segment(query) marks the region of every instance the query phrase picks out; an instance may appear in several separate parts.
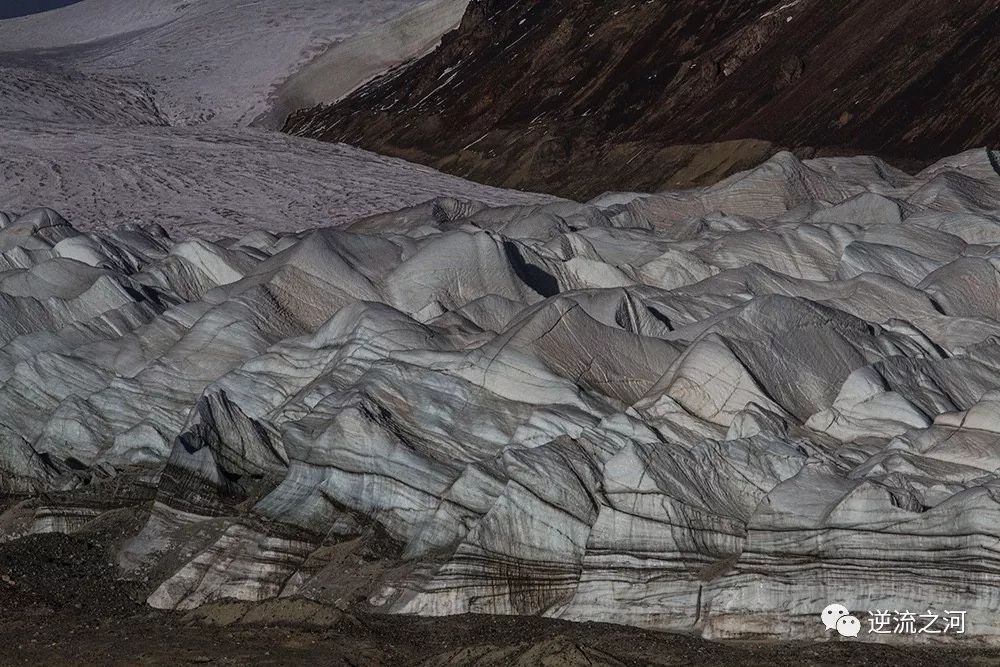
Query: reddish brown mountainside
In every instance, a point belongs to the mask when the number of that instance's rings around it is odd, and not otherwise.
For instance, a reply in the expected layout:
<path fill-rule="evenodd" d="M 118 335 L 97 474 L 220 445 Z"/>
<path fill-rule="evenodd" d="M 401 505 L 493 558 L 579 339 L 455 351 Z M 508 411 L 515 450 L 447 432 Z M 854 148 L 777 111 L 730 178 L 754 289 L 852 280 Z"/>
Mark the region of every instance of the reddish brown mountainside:
<path fill-rule="evenodd" d="M 803 154 L 874 153 L 909 168 L 964 149 L 996 143 L 1000 136 L 1000 89 L 995 68 L 1000 59 L 1000 1 L 996 0 L 668 0 L 545 0 L 473 0 L 461 25 L 433 54 L 372 82 L 334 106 L 300 111 L 288 119 L 287 132 L 350 144 L 424 163 L 483 182 L 584 198 L 608 189 L 653 189 L 710 182 L 786 147 Z"/>

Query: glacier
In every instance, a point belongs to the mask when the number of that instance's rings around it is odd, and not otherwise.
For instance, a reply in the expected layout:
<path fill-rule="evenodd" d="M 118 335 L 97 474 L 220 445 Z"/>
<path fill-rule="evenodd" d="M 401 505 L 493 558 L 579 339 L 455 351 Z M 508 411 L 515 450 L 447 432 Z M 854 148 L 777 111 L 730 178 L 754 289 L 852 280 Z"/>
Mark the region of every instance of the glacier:
<path fill-rule="evenodd" d="M 0 489 L 24 498 L 0 516 L 3 539 L 44 531 L 80 531 L 123 507 L 145 507 L 145 525 L 118 552 L 123 571 L 153 580 L 152 606 L 183 611 L 226 599 L 250 601 L 295 597 L 389 613 L 432 615 L 467 613 L 538 615 L 692 632 L 711 638 L 816 639 L 818 611 L 834 598 L 850 609 L 967 608 L 968 635 L 994 644 L 1000 636 L 996 544 L 1000 538 L 1000 449 L 999 175 L 987 150 L 949 157 L 913 177 L 869 157 L 800 160 L 787 152 L 711 187 L 685 192 L 608 194 L 586 203 L 555 201 L 501 205 L 449 197 L 335 226 L 279 234 L 254 229 L 241 238 L 176 238 L 153 222 L 86 231 L 49 208 L 0 217 L 0 374 Z M 374 560 L 349 551 L 361 535 L 379 535 L 386 549 Z"/>
<path fill-rule="evenodd" d="M 247 126 L 272 110 L 286 88 L 293 86 L 312 103 L 331 102 L 371 77 L 432 48 L 441 35 L 457 25 L 469 0 L 284 0 L 280 2 L 235 2 L 231 0 L 82 0 L 72 5 L 40 14 L 0 21 L 0 61 L 75 70 L 87 75 L 123 77 L 150 87 L 163 114 L 174 125 L 210 124 Z M 306 69 L 336 74 L 340 86 L 300 80 L 299 75 Z M 351 46 L 363 42 L 367 57 L 360 63 Z"/>
<path fill-rule="evenodd" d="M 277 3 L 88 0 L 58 10 L 0 22 L 0 183 L 0 209 L 19 215 L 44 205 L 72 214 L 87 230 L 108 229 L 136 221 L 159 225 L 179 239 L 191 229 L 204 238 L 238 237 L 255 230 L 293 232 L 420 204 L 436 196 L 470 198 L 493 205 L 541 203 L 555 198 L 487 187 L 427 168 L 343 145 L 329 146 L 268 131 L 264 120 L 297 105 L 332 101 L 368 78 L 428 49 L 459 20 L 467 2 L 459 0 L 296 1 Z"/>

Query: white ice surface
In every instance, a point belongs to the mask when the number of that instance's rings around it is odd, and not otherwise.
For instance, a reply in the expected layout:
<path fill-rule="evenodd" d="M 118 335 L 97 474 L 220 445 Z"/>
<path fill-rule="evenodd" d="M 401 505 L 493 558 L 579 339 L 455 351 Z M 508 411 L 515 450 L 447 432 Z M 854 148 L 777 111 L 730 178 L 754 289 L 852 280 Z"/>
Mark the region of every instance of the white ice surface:
<path fill-rule="evenodd" d="M 254 228 L 277 232 L 344 223 L 362 216 L 391 211 L 442 196 L 471 198 L 494 204 L 524 204 L 552 198 L 484 186 L 421 166 L 347 146 L 299 139 L 264 130 L 154 127 L 75 127 L 52 124 L 28 129 L 5 129 L 0 138 L 0 210 L 23 212 L 42 204 L 57 207 L 80 226 L 89 229 L 106 229 L 132 221 L 157 222 L 179 237 L 194 233 L 202 237 L 239 236 Z"/>
<path fill-rule="evenodd" d="M 420 0 L 219 0 L 84 0 L 71 6 L 26 17 L 0 21 L 0 54 L 45 58 L 90 72 L 126 76 L 152 84 L 173 123 L 210 122 L 245 125 L 267 110 L 269 96 L 276 87 L 331 46 L 376 27 L 426 3 Z M 414 29 L 447 29 L 430 21 Z M 372 75 L 361 67 L 357 75 L 361 80 Z M 454 0 L 454 5 L 463 9 L 468 0 Z"/>
<path fill-rule="evenodd" d="M 476 199 L 494 205 L 539 202 L 552 198 L 485 187 L 423 167 L 350 148 L 299 139 L 244 127 L 275 100 L 313 102 L 349 89 L 355 79 L 369 77 L 448 28 L 450 15 L 456 22 L 466 0 L 303 0 L 243 2 L 234 0 L 162 1 L 86 0 L 62 9 L 0 23 L 0 209 L 20 214 L 42 203 L 57 207 L 83 229 L 105 229 L 136 220 L 161 223 L 171 234 L 221 237 L 258 229 L 280 232 L 347 222 L 359 217 L 398 209 L 441 196 Z M 370 63 L 358 57 L 359 47 L 379 56 Z M 288 78 L 307 62 L 307 76 Z"/>

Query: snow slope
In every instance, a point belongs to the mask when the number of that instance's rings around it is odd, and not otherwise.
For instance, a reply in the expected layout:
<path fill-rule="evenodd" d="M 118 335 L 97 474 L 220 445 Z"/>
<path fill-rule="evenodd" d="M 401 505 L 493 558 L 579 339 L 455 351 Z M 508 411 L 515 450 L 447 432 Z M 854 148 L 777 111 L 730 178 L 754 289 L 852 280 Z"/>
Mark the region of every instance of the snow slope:
<path fill-rule="evenodd" d="M 173 123 L 211 122 L 246 125 L 269 109 L 268 100 L 273 90 L 299 69 L 340 42 L 368 32 L 427 3 L 422 0 L 256 0 L 252 1 L 218 0 L 84 0 L 76 4 L 49 12 L 0 22 L 0 63 L 6 59 L 42 58 L 58 66 L 77 68 L 91 73 L 118 74 L 154 85 Z M 413 21 L 410 40 L 387 42 L 387 54 L 382 58 L 378 43 L 369 43 L 374 61 L 404 59 L 418 54 L 458 21 L 468 0 L 436 0 L 435 6 L 449 5 L 443 21 Z M 346 92 L 374 73 L 354 63 L 341 72 Z M 357 69 L 356 81 L 351 81 L 350 67 Z"/>
<path fill-rule="evenodd" d="M 290 77 L 274 91 L 267 114 L 258 119 L 258 123 L 273 129 L 280 129 L 289 115 L 296 110 L 337 101 L 361 85 L 399 64 L 429 51 L 440 42 L 440 36 L 460 23 L 468 1 L 442 0 L 427 0 L 409 11 L 384 22 L 369 30 L 336 43 Z"/>

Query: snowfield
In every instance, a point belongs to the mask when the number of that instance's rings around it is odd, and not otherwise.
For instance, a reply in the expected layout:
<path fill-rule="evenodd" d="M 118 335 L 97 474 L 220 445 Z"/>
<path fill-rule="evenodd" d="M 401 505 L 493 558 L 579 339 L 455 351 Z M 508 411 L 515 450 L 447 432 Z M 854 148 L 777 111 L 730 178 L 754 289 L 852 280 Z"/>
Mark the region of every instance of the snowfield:
<path fill-rule="evenodd" d="M 247 125 L 269 109 L 268 101 L 276 87 L 332 46 L 374 30 L 428 4 L 448 9 L 443 20 L 412 22 L 413 49 L 425 49 L 459 20 L 468 0 L 279 0 L 238 1 L 234 0 L 84 0 L 76 4 L 49 12 L 0 22 L 0 58 L 41 59 L 61 67 L 74 67 L 89 73 L 114 74 L 150 84 L 173 124 L 208 122 Z M 368 68 L 349 62 L 339 74 L 345 80 L 343 93 L 373 74 Z M 401 60 L 415 55 L 391 40 L 386 48 Z M 367 44 L 376 61 L 381 50 L 377 42 Z M 351 81 L 351 67 L 359 70 Z"/>
<path fill-rule="evenodd" d="M 0 209 L 19 215 L 41 204 L 56 207 L 83 229 L 106 229 L 136 221 L 159 224 L 176 236 L 226 237 L 257 229 L 280 232 L 349 222 L 358 217 L 395 210 L 442 196 L 476 199 L 494 205 L 552 201 L 549 197 L 482 186 L 420 166 L 348 147 L 292 138 L 279 133 L 245 127 L 258 116 L 338 96 L 366 78 L 431 45 L 459 19 L 466 2 L 451 0 L 294 0 L 277 2 L 85 0 L 59 10 L 0 22 Z"/>

